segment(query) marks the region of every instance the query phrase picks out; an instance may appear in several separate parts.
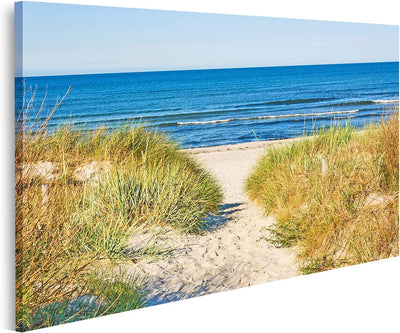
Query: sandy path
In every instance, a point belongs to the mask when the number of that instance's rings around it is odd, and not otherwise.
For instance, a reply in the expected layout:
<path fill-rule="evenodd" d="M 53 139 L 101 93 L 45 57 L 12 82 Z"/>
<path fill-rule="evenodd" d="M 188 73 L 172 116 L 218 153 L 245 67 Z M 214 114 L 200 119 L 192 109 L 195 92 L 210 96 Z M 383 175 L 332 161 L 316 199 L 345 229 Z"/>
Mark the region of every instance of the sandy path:
<path fill-rule="evenodd" d="M 270 142 L 265 142 L 196 149 L 190 150 L 194 157 L 217 178 L 223 188 L 224 196 L 224 203 L 221 215 L 216 217 L 212 221 L 211 230 L 202 235 L 194 235 L 182 236 L 171 231 L 161 237 L 159 243 L 166 246 L 170 246 L 175 249 L 171 255 L 164 259 L 151 262 L 141 261 L 137 264 L 129 265 L 128 269 L 133 272 L 140 272 L 148 277 L 147 284 L 150 291 L 148 305 L 152 305 L 217 292 L 295 276 L 297 269 L 295 262 L 295 255 L 291 249 L 276 248 L 267 242 L 259 238 L 267 233 L 262 228 L 273 223 L 273 217 L 263 217 L 260 209 L 255 204 L 250 202 L 243 189 L 243 185 L 251 170 Z M 131 239 L 130 243 L 134 246 L 143 241 L 147 235 L 137 235 Z M 280 144 L 284 141 L 273 143 Z"/>

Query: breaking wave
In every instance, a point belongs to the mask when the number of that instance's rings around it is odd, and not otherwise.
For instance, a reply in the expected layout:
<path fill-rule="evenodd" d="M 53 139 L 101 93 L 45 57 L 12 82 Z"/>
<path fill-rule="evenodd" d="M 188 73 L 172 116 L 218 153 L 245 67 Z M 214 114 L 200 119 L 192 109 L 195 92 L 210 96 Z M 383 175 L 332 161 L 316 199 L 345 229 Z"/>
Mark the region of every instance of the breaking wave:
<path fill-rule="evenodd" d="M 400 101 L 397 99 L 389 99 L 385 100 L 374 100 L 373 102 L 377 104 L 392 104 L 397 103 Z"/>
<path fill-rule="evenodd" d="M 322 117 L 332 115 L 347 114 L 351 114 L 359 112 L 359 108 L 354 110 L 338 111 L 327 112 L 311 113 L 296 114 L 278 115 L 258 116 L 254 117 L 236 118 L 220 119 L 214 120 L 200 121 L 178 122 L 175 124 L 180 125 L 201 125 L 206 124 L 225 123 L 235 121 L 241 121 L 261 119 L 272 119 L 285 118 L 312 117 Z"/>

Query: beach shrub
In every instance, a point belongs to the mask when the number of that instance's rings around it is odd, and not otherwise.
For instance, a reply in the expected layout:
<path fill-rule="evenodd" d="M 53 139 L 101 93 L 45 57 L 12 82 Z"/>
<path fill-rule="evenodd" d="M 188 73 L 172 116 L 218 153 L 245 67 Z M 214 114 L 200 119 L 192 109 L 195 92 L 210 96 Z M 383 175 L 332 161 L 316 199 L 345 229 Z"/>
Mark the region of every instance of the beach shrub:
<path fill-rule="evenodd" d="M 46 120 L 39 120 L 45 104 L 35 111 L 33 100 L 29 100 L 16 123 L 15 162 L 16 233 L 16 328 L 22 331 L 145 306 L 142 283 L 138 284 L 135 277 L 126 278 L 124 272 L 109 276 L 94 274 L 100 266 L 105 266 L 109 272 L 113 271 L 112 264 L 117 260 L 130 260 L 127 251 L 127 240 L 136 229 L 154 225 L 168 226 L 184 233 L 200 231 L 208 215 L 217 212 L 222 199 L 221 189 L 210 175 L 188 154 L 162 133 L 150 131 L 136 124 L 129 124 L 112 131 L 101 128 L 91 131 L 76 130 L 70 123 L 51 132 L 46 125 L 59 104 L 49 112 Z M 101 300 L 101 305 L 96 311 L 80 308 L 76 314 L 70 304 L 78 299 Z M 142 253 L 156 253 L 158 249 L 147 248 Z"/>
<path fill-rule="evenodd" d="M 301 272 L 305 274 L 394 256 L 398 255 L 399 220 L 398 209 L 398 199 L 399 177 L 398 168 L 399 158 L 398 113 L 396 109 L 388 119 L 383 120 L 380 124 L 367 126 L 363 131 L 356 131 L 348 125 L 341 127 L 334 124 L 329 129 L 323 129 L 312 136 L 284 147 L 269 149 L 259 162 L 246 182 L 246 188 L 251 199 L 259 203 L 267 214 L 273 214 L 276 218 L 276 224 L 268 230 L 265 238 L 278 246 L 297 246 L 299 254 Z"/>

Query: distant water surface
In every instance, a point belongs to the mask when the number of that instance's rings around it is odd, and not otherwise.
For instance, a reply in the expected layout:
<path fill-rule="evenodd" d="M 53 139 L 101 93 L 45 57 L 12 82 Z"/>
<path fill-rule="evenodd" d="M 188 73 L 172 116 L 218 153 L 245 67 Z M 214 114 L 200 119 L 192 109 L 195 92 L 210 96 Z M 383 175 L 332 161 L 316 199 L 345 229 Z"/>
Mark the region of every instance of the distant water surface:
<path fill-rule="evenodd" d="M 72 90 L 51 118 L 49 128 L 54 130 L 58 125 L 73 122 L 77 128 L 93 129 L 101 125 L 113 129 L 129 122 L 143 122 L 148 126 L 167 132 L 184 147 L 199 147 L 295 137 L 311 130 L 330 125 L 333 119 L 342 123 L 346 121 L 357 127 L 380 120 L 387 110 L 398 104 L 399 94 L 399 62 L 384 63 L 324 65 L 279 67 L 176 71 L 34 77 L 16 78 L 16 118 L 20 112 L 23 99 L 27 100 L 30 96 L 30 86 L 35 92 L 35 108 L 38 109 L 46 94 L 44 116 L 71 85 Z"/>

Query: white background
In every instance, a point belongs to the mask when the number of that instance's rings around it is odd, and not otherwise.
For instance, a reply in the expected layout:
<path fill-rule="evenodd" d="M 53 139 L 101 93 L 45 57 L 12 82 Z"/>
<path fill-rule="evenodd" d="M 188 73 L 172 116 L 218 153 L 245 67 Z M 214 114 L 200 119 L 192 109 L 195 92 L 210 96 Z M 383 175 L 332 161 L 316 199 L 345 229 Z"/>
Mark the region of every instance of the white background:
<path fill-rule="evenodd" d="M 46 332 L 83 332 L 96 330 L 100 332 L 141 332 L 309 332 L 399 332 L 400 257 L 385 260 L 297 278 L 187 300 L 47 329 Z M 267 16 L 388 24 L 399 25 L 400 13 L 396 0 L 284 0 L 262 1 L 248 0 L 244 1 L 224 0 L 158 0 L 103 0 L 67 1 L 58 2 L 130 7 Z M 0 194 L 1 213 L 0 251 L 1 255 L 0 330 L 13 330 L 14 303 L 13 254 L 14 222 L 13 173 L 14 120 L 13 89 L 14 85 L 13 22 L 13 0 L 0 0 L 1 43 L 0 92 L 0 131 L 1 175 Z"/>

